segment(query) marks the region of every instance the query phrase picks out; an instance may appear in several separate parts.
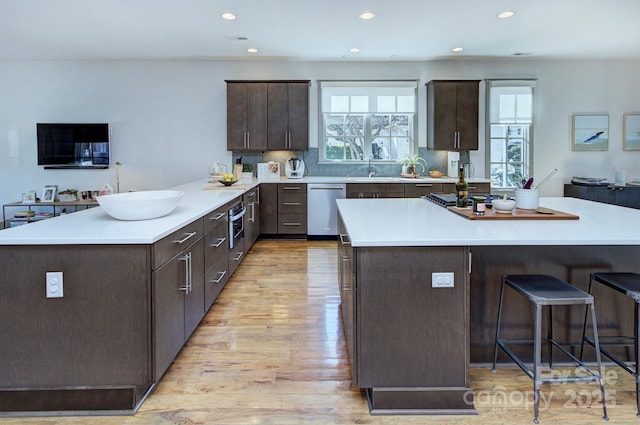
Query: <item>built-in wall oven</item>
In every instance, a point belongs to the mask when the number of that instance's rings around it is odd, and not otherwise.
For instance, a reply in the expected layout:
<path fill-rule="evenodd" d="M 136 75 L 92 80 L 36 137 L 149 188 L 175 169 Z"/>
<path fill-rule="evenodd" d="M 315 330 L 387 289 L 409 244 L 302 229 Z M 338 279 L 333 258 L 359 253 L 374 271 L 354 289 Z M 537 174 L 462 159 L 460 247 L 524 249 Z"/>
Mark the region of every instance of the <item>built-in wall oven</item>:
<path fill-rule="evenodd" d="M 246 213 L 246 209 L 244 206 L 243 202 L 240 201 L 232 206 L 229 210 L 229 249 L 232 250 L 237 243 L 237 241 L 244 237 L 244 233 L 243 218 Z"/>

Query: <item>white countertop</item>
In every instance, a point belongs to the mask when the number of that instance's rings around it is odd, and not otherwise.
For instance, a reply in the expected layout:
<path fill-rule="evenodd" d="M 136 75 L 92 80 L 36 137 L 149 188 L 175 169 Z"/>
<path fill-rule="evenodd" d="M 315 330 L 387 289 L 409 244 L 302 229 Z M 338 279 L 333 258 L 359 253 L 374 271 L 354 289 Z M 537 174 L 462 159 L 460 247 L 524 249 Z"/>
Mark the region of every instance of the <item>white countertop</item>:
<path fill-rule="evenodd" d="M 311 176 L 307 176 L 297 179 L 291 179 L 284 177 L 277 179 L 259 179 L 258 182 L 263 183 L 294 183 L 296 182 L 303 183 L 388 183 L 456 183 L 459 178 L 445 177 L 438 178 L 424 177 L 413 178 L 395 177 L 365 177 Z M 482 178 L 469 178 L 465 180 L 469 183 L 490 183 L 490 180 Z"/>
<path fill-rule="evenodd" d="M 80 211 L 0 231 L 0 245 L 46 245 L 87 244 L 151 244 L 198 218 L 205 215 L 237 197 L 258 184 L 258 179 L 250 182 L 242 181 L 244 187 L 236 190 L 204 190 L 208 186 L 213 186 L 206 179 L 171 188 L 186 192 L 177 207 L 171 214 L 157 219 L 138 221 L 122 221 L 111 218 L 100 206 Z"/>
<path fill-rule="evenodd" d="M 640 245 L 640 210 L 571 198 L 541 198 L 539 206 L 577 215 L 580 220 L 469 220 L 431 202 L 419 198 L 415 199 L 341 199 L 337 201 L 339 211 L 345 223 L 352 247 L 413 246 L 469 246 L 498 245 Z"/>

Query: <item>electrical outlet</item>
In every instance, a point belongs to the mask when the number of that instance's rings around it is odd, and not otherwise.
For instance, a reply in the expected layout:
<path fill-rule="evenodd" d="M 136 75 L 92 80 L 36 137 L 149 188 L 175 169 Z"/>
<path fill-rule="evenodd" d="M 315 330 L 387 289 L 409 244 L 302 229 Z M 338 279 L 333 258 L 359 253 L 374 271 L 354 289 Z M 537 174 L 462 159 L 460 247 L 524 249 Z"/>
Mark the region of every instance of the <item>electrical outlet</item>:
<path fill-rule="evenodd" d="M 46 298 L 63 298 L 63 272 L 46 272 Z"/>
<path fill-rule="evenodd" d="M 454 272 L 441 272 L 439 273 L 432 273 L 432 288 L 450 288 L 454 287 Z"/>

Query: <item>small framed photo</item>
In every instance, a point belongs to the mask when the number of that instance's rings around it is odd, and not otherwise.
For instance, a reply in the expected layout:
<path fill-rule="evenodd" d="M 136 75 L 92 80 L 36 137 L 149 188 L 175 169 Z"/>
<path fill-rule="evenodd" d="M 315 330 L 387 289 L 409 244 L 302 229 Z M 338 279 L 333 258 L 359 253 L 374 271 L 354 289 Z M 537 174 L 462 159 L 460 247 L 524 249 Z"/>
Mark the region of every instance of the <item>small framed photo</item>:
<path fill-rule="evenodd" d="M 57 185 L 48 185 L 44 187 L 41 198 L 41 202 L 45 203 L 46 202 L 54 202 L 55 200 L 56 195 L 57 191 Z"/>
<path fill-rule="evenodd" d="M 22 203 L 25 204 L 35 204 L 36 202 L 36 192 L 34 191 L 29 191 L 27 192 L 23 192 L 22 195 Z"/>
<path fill-rule="evenodd" d="M 623 132 L 624 136 L 623 147 L 624 150 L 640 150 L 640 114 L 624 114 L 623 121 Z"/>
<path fill-rule="evenodd" d="M 609 115 L 585 115 L 577 114 L 572 116 L 572 147 L 574 151 L 607 151 L 609 143 Z"/>

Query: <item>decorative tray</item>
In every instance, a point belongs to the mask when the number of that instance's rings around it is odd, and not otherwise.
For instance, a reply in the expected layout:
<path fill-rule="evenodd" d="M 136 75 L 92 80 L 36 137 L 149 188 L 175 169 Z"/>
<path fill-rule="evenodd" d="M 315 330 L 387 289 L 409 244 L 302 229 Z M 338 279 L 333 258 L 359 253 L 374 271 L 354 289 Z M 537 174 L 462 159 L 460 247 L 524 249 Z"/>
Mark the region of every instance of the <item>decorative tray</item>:
<path fill-rule="evenodd" d="M 498 213 L 493 209 L 487 209 L 484 215 L 475 215 L 473 212 L 471 207 L 464 208 L 460 208 L 453 206 L 451 206 L 446 209 L 456 214 L 471 220 L 578 220 L 580 216 L 559 211 L 541 207 L 536 210 L 519 209 L 519 208 L 514 209 L 511 213 Z"/>

